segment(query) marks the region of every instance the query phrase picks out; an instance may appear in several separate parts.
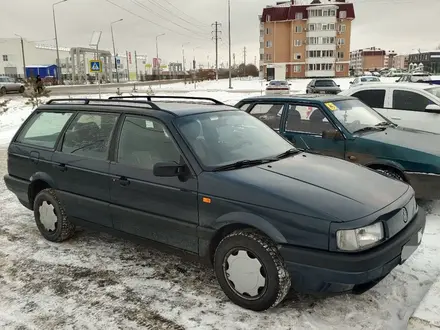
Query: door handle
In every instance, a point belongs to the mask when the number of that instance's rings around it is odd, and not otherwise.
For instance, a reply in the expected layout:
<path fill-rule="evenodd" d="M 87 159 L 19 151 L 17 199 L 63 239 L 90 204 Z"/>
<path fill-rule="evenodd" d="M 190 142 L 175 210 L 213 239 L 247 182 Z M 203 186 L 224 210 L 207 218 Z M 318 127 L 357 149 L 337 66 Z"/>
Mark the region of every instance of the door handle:
<path fill-rule="evenodd" d="M 55 165 L 53 166 L 62 172 L 68 171 L 67 170 L 67 168 L 65 164 L 57 164 Z"/>
<path fill-rule="evenodd" d="M 349 158 L 348 159 L 351 161 L 356 161 L 357 159 L 355 156 L 351 155 L 347 157 Z"/>
<path fill-rule="evenodd" d="M 130 182 L 127 178 L 123 177 L 122 177 L 120 178 L 119 179 L 119 184 L 122 186 L 127 186 L 131 183 Z"/>
<path fill-rule="evenodd" d="M 392 120 L 401 120 L 401 118 L 399 117 L 391 117 Z"/>

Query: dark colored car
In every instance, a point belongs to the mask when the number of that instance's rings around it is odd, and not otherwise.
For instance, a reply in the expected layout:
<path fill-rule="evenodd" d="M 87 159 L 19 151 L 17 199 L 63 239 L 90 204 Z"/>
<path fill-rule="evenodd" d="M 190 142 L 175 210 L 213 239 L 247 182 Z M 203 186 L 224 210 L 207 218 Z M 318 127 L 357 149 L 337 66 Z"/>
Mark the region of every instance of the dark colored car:
<path fill-rule="evenodd" d="M 306 92 L 308 94 L 337 94 L 341 92 L 340 85 L 338 85 L 331 79 L 314 79 L 307 85 Z"/>
<path fill-rule="evenodd" d="M 300 148 L 345 160 L 368 167 L 388 176 L 408 183 L 413 186 L 418 198 L 432 200 L 440 199 L 440 135 L 433 133 L 398 126 L 387 119 L 354 97 L 342 96 L 296 95 L 292 97 L 255 97 L 244 99 L 235 106 L 244 110 L 266 123 Z M 276 112 L 276 116 L 268 115 Z"/>
<path fill-rule="evenodd" d="M 204 104 L 192 97 L 192 104 L 165 101 L 171 97 L 145 96 L 134 100 L 118 97 L 111 100 L 54 100 L 40 107 L 26 120 L 13 139 L 8 150 L 8 174 L 4 178 L 7 186 L 25 206 L 34 211 L 36 224 L 42 235 L 50 241 L 61 242 L 73 236 L 76 224 L 96 227 L 117 234 L 144 239 L 199 257 L 213 265 L 219 284 L 230 299 L 239 306 L 258 311 L 275 306 L 283 300 L 290 288 L 304 292 L 366 291 L 409 257 L 420 244 L 426 221 L 424 210 L 418 208 L 412 188 L 405 183 L 389 179 L 370 170 L 338 159 L 302 152 L 262 122 L 245 112 L 211 99 L 214 104 Z"/>

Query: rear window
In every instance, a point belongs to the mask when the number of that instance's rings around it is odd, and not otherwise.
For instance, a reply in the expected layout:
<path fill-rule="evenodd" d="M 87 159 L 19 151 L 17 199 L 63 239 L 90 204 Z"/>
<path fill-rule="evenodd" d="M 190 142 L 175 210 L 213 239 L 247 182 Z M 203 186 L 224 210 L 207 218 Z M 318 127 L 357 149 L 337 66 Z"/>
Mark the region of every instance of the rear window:
<path fill-rule="evenodd" d="M 318 80 L 315 82 L 315 86 L 318 87 L 331 87 L 336 86 L 335 82 L 332 80 Z"/>
<path fill-rule="evenodd" d="M 57 140 L 66 123 L 69 121 L 73 113 L 71 112 L 38 112 L 28 121 L 20 133 L 16 140 L 16 142 L 37 146 L 54 149 Z"/>

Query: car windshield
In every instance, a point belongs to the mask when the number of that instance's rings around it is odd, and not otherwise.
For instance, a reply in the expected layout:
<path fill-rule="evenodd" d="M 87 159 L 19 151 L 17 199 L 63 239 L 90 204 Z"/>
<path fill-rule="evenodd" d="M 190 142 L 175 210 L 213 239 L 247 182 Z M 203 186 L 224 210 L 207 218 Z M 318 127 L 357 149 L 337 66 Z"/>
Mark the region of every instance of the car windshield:
<path fill-rule="evenodd" d="M 384 118 L 375 111 L 360 101 L 358 100 L 352 100 L 348 99 L 350 100 L 345 100 L 329 102 L 325 103 L 326 107 L 333 113 L 337 120 L 341 122 L 349 132 L 354 133 L 360 130 L 370 127 L 377 127 L 383 124 L 386 125 L 387 123 Z"/>
<path fill-rule="evenodd" d="M 315 87 L 332 87 L 336 86 L 336 83 L 332 80 L 317 80 L 315 83 Z"/>
<path fill-rule="evenodd" d="M 432 94 L 438 98 L 440 98 L 440 87 L 433 87 L 435 88 L 430 88 L 426 89 L 426 91 Z"/>
<path fill-rule="evenodd" d="M 273 130 L 261 121 L 254 117 L 242 111 L 236 111 L 226 111 L 196 114 L 177 118 L 175 122 L 176 126 L 199 160 L 205 167 L 214 168 L 235 163 L 241 161 L 257 160 L 261 159 L 272 158 L 294 148 L 293 146 Z"/>

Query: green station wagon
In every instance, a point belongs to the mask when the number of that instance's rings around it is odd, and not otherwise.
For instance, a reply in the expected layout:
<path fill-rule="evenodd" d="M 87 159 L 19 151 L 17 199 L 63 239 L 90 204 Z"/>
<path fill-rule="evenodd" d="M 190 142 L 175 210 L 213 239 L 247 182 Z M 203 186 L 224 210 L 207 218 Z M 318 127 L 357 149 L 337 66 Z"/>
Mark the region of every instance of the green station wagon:
<path fill-rule="evenodd" d="M 418 198 L 427 200 L 440 199 L 440 135 L 434 133 L 402 127 L 397 125 L 384 117 L 354 97 L 322 95 L 296 95 L 281 97 L 252 97 L 241 100 L 236 106 L 264 122 L 298 147 L 308 151 L 339 158 L 371 168 L 385 175 L 411 184 L 415 190 Z"/>

